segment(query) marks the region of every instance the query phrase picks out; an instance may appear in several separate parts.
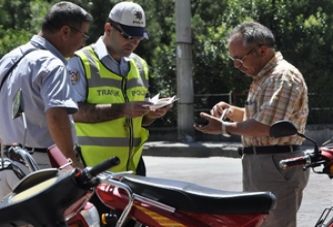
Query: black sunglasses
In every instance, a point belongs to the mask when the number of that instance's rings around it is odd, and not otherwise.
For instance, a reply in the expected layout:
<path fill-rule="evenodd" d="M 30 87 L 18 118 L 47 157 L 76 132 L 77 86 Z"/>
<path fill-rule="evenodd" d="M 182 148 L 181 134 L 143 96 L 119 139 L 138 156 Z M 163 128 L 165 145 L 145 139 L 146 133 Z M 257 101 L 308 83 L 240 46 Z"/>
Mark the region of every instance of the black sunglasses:
<path fill-rule="evenodd" d="M 112 27 L 114 27 L 121 35 L 124 39 L 128 39 L 129 40 L 133 39 L 137 39 L 141 40 L 145 38 L 144 37 L 138 36 L 131 36 L 125 33 L 121 28 L 117 27 L 117 25 L 113 23 L 111 23 Z"/>

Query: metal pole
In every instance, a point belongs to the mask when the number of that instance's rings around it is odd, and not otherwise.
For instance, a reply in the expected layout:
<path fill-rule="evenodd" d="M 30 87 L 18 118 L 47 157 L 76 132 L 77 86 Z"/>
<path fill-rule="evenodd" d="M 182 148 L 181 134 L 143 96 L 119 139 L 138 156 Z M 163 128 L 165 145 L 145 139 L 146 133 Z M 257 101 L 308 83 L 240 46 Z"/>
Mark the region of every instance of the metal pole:
<path fill-rule="evenodd" d="M 178 140 L 184 142 L 192 142 L 194 139 L 194 134 L 193 121 L 194 111 L 193 102 L 194 98 L 193 89 L 192 66 L 192 50 L 191 21 L 191 4 L 190 0 L 175 0 L 176 16 L 176 45 L 177 67 L 177 96 L 180 98 L 177 105 L 178 109 L 178 123 L 177 121 L 178 129 Z"/>

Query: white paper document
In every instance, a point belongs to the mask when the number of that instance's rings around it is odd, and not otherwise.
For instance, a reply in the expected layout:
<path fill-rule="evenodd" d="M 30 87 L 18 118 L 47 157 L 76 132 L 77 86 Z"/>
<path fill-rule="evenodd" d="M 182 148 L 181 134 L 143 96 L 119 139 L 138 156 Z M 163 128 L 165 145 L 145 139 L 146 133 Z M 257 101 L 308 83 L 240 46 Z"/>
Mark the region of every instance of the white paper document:
<path fill-rule="evenodd" d="M 180 99 L 175 96 L 174 96 L 170 98 L 165 98 L 159 99 L 160 94 L 158 94 L 156 95 L 152 98 L 151 98 L 147 101 L 154 103 L 154 104 L 149 106 L 151 110 L 155 110 L 170 104 Z"/>

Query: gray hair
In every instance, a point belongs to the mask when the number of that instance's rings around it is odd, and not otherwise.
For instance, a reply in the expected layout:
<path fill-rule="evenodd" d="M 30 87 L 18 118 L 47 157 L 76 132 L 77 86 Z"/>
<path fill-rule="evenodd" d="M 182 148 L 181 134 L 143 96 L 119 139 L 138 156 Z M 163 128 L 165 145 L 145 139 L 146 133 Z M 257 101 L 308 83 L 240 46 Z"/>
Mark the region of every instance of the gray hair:
<path fill-rule="evenodd" d="M 243 45 L 246 46 L 256 46 L 254 45 L 260 46 L 264 45 L 270 48 L 274 49 L 275 42 L 275 38 L 271 30 L 259 23 L 255 22 L 245 22 L 243 23 L 238 25 L 229 33 L 228 38 L 228 44 L 230 44 L 234 39 L 238 37 L 242 37 L 243 39 Z"/>
<path fill-rule="evenodd" d="M 52 33 L 57 31 L 61 29 L 64 25 L 68 25 L 77 27 L 81 27 L 84 22 L 88 22 L 88 23 L 92 22 L 93 18 L 92 15 L 79 6 L 71 2 L 63 1 L 53 5 L 49 10 L 45 17 L 44 18 L 42 26 L 42 31 L 46 32 L 50 32 Z"/>

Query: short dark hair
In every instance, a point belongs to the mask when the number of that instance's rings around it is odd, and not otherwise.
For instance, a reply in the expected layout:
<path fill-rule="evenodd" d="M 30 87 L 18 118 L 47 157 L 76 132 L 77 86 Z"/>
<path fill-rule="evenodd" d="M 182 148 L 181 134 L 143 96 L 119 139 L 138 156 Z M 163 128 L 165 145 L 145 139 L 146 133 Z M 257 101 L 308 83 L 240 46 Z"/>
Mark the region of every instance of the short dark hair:
<path fill-rule="evenodd" d="M 42 26 L 42 31 L 46 32 L 50 32 L 52 33 L 57 31 L 61 29 L 64 25 L 68 25 L 76 27 L 81 27 L 84 22 L 88 22 L 88 23 L 92 22 L 93 18 L 92 15 L 79 6 L 73 3 L 65 1 L 63 1 L 53 5 L 49 10 L 45 17 L 44 18 Z"/>

